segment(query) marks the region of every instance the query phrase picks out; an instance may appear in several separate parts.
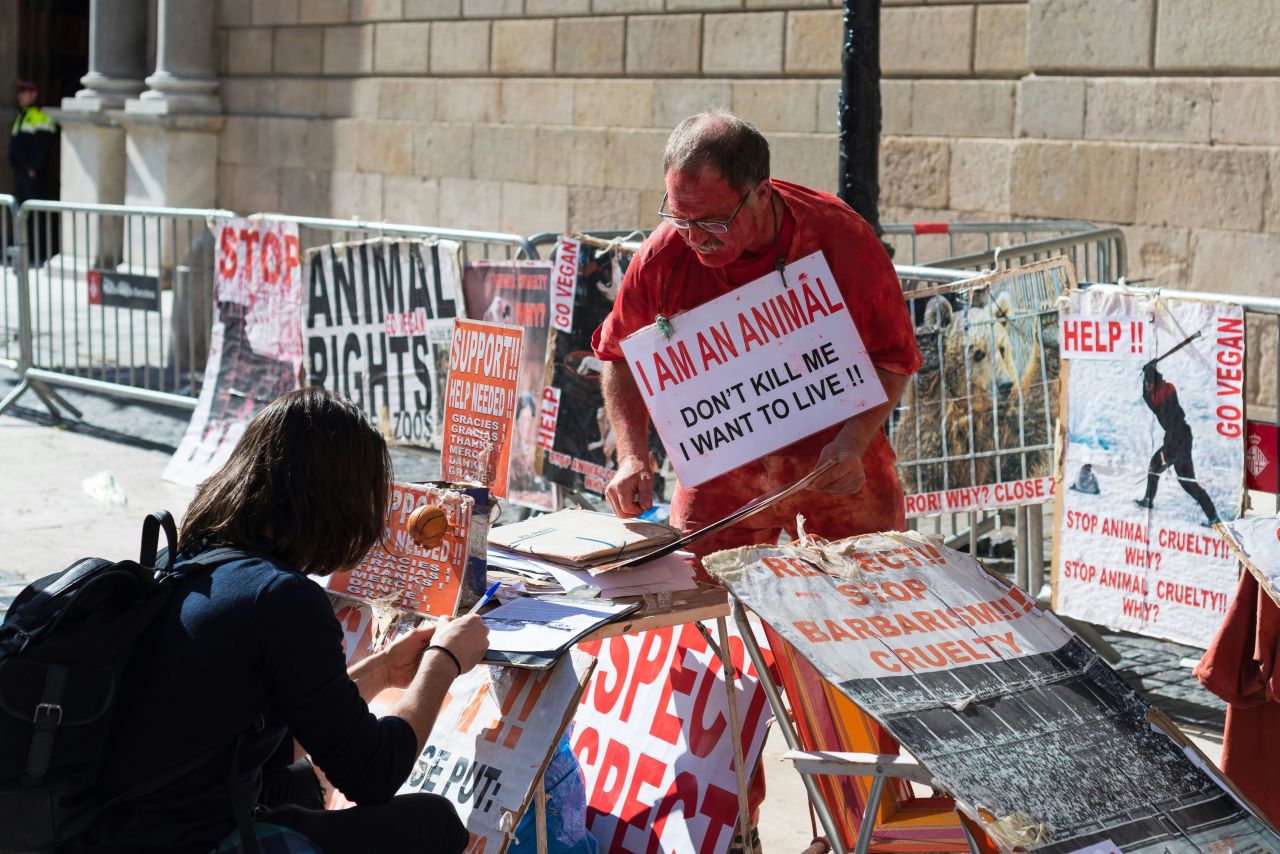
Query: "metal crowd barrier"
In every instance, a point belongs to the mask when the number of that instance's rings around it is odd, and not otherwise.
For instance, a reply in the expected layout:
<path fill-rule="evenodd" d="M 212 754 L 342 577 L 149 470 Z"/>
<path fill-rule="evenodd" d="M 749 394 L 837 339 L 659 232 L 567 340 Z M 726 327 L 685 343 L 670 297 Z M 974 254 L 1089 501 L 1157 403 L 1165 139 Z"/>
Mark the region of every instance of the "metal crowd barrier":
<path fill-rule="evenodd" d="M 1075 267 L 1078 280 L 1082 282 L 1119 281 L 1127 276 L 1127 252 L 1124 234 L 1120 227 L 1092 228 L 1071 234 L 993 248 L 987 251 L 948 258 L 937 262 L 938 266 L 1002 270 L 1044 259 L 1062 256 L 1068 257 Z"/>
<path fill-rule="evenodd" d="M 22 251 L 16 279 L 6 280 L 6 291 L 25 307 L 27 356 L 20 385 L 0 405 L 0 413 L 28 388 L 36 392 L 55 415 L 62 408 L 79 415 L 52 387 L 75 388 L 191 409 L 195 406 L 208 348 L 212 314 L 213 240 L 206 223 L 210 216 L 234 216 L 231 211 L 93 204 L 32 200 L 20 206 L 17 222 Z"/>
<path fill-rule="evenodd" d="M 946 259 L 963 257 L 971 253 L 989 253 L 999 247 L 1065 236 L 1094 229 L 1094 225 L 1086 221 L 1068 220 L 1039 220 L 1035 221 L 1002 221 L 968 222 L 954 221 L 911 223 L 881 223 L 884 238 L 895 251 L 895 260 L 910 265 L 926 265 L 944 267 L 969 267 L 969 264 L 945 263 Z"/>
<path fill-rule="evenodd" d="M 19 263 L 16 230 L 18 206 L 13 196 L 0 194 L 0 365 L 11 370 L 19 370 L 20 354 L 20 320 L 16 297 L 16 287 L 9 284 L 11 280 L 16 282 L 18 275 L 17 267 Z"/>
<path fill-rule="evenodd" d="M 72 388 L 193 410 L 203 378 L 213 319 L 214 236 L 208 226 L 209 219 L 237 216 L 228 210 L 160 208 L 31 201 L 17 208 L 10 197 L 0 197 L 0 244 L 11 264 L 0 281 L 0 363 L 18 370 L 19 384 L 0 403 L 1 414 L 30 389 L 53 414 L 81 414 L 55 391 L 55 387 Z M 298 224 L 302 247 L 379 237 L 446 238 L 462 243 L 462 260 L 536 258 L 537 252 L 526 238 L 517 235 L 409 225 L 272 214 L 273 218 Z"/>
<path fill-rule="evenodd" d="M 298 225 L 301 248 L 304 252 L 308 249 L 332 243 L 359 241 L 382 237 L 420 239 L 441 238 L 461 242 L 461 262 L 465 265 L 468 261 L 481 259 L 504 260 L 535 259 L 539 256 L 531 240 L 518 235 L 495 232 L 486 232 L 379 222 L 273 214 L 273 218 Z"/>

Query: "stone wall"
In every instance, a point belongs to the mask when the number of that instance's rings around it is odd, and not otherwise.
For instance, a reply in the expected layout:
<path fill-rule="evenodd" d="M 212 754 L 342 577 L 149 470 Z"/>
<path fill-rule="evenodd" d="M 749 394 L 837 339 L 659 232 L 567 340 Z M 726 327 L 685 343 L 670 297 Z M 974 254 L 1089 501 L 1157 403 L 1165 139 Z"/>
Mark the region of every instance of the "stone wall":
<path fill-rule="evenodd" d="M 659 154 L 671 125 L 697 108 L 726 106 L 756 123 L 774 143 L 774 175 L 834 190 L 841 3 L 825 0 L 221 0 L 227 120 L 221 146 L 219 203 L 240 210 L 283 210 L 523 232 L 653 224 L 661 193 Z M 1162 286 L 1264 294 L 1280 294 L 1280 79 L 1280 15 L 1273 0 L 884 0 L 882 18 L 883 122 L 881 203 L 884 221 L 1066 218 L 1121 225 L 1127 230 L 1131 276 Z"/>

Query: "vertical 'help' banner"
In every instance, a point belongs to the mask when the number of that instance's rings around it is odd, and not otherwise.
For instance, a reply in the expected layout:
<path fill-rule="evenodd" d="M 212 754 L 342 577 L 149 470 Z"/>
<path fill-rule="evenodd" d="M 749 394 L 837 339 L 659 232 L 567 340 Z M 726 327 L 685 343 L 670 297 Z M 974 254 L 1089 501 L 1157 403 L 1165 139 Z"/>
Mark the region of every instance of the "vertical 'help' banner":
<path fill-rule="evenodd" d="M 695 486 L 884 402 L 887 398 L 828 264 L 820 251 L 791 263 L 782 275 L 776 271 L 671 319 L 671 332 L 654 323 L 623 340 L 622 349 L 650 415 L 683 485 Z"/>
<path fill-rule="evenodd" d="M 1061 316 L 1061 353 L 1069 366 L 1064 405 L 1065 447 L 1060 464 L 1054 563 L 1055 610 L 1080 619 L 1202 647 L 1207 647 L 1222 621 L 1237 581 L 1236 561 L 1211 525 L 1239 517 L 1244 495 L 1244 406 L 1245 320 L 1240 306 L 1161 295 L 1154 299 L 1100 286 L 1072 294 Z"/>
<path fill-rule="evenodd" d="M 574 719 L 572 747 L 582 766 L 588 799 L 588 829 L 605 852 L 636 854 L 654 851 L 723 852 L 734 834 L 739 811 L 725 680 L 720 660 L 694 625 L 686 625 L 626 635 L 582 645 L 582 649 L 598 656 L 596 675 L 588 685 Z M 772 712 L 736 630 L 729 639 L 730 658 L 741 677 L 736 687 L 747 782 L 751 780 Z"/>
<path fill-rule="evenodd" d="M 223 219 L 213 221 L 217 249 L 214 285 L 215 312 L 202 391 L 186 432 L 162 476 L 169 481 L 195 486 L 222 466 L 252 417 L 278 396 L 297 387 L 302 358 L 301 287 L 297 225 L 256 216 L 248 219 Z"/>
<path fill-rule="evenodd" d="M 488 486 L 493 496 L 504 497 L 507 491 L 508 473 L 521 363 L 522 328 L 475 321 L 457 320 L 455 324 L 450 354 L 450 368 L 447 382 L 441 467 L 445 480 L 458 483 L 479 483 Z"/>

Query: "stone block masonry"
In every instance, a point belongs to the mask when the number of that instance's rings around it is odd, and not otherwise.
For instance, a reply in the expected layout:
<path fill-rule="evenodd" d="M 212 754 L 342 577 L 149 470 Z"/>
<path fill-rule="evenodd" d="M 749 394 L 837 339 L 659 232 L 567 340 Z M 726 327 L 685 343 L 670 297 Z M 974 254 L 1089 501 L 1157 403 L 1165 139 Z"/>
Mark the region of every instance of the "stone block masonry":
<path fill-rule="evenodd" d="M 653 227 L 662 189 L 660 153 L 671 127 L 693 111 L 727 107 L 756 123 L 772 139 L 774 175 L 835 190 L 842 12 L 840 0 L 219 0 L 225 118 L 217 177 L 219 204 L 246 212 L 265 208 L 490 229 Z M 881 16 L 882 99 L 881 208 L 894 216 L 933 219 L 1067 218 L 1121 225 L 1129 235 L 1131 276 L 1167 286 L 1271 292 L 1280 226 L 1280 19 L 1271 0 L 885 0 Z"/>

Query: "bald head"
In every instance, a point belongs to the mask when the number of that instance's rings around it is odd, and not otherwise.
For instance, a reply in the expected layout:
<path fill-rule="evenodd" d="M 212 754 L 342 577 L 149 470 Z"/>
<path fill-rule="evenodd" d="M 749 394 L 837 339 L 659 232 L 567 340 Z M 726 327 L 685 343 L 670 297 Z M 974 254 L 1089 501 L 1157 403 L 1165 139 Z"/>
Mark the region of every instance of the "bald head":
<path fill-rule="evenodd" d="M 724 110 L 715 110 L 693 115 L 681 122 L 673 131 L 666 145 L 663 162 L 664 174 L 674 170 L 696 175 L 708 168 L 738 190 L 744 193 L 769 177 L 769 144 L 753 125 Z"/>

